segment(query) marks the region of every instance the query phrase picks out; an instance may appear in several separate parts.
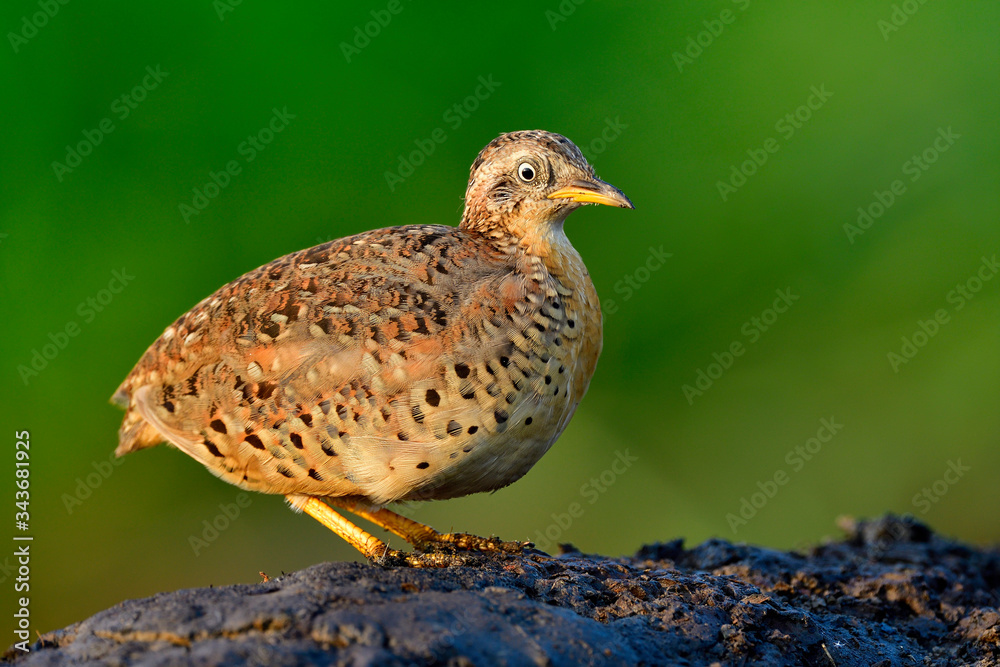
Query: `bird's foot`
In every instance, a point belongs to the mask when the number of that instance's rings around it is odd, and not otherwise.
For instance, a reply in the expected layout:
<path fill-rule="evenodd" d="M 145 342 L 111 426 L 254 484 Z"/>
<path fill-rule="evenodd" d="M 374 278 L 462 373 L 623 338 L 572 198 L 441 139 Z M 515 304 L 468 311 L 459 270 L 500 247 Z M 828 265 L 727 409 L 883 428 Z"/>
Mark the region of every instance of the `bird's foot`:
<path fill-rule="evenodd" d="M 422 553 L 401 551 L 387 548 L 380 554 L 375 555 L 369 558 L 370 562 L 377 565 L 388 567 L 436 568 L 467 566 L 472 564 L 477 560 L 477 555 L 473 554 L 450 553 L 446 552 Z"/>
<path fill-rule="evenodd" d="M 524 553 L 525 549 L 531 549 L 535 545 L 530 542 L 503 541 L 496 537 L 487 538 L 465 533 L 438 533 L 428 539 L 422 540 L 414 545 L 419 551 L 427 554 L 450 553 L 457 550 L 488 553 L 520 555 Z"/>

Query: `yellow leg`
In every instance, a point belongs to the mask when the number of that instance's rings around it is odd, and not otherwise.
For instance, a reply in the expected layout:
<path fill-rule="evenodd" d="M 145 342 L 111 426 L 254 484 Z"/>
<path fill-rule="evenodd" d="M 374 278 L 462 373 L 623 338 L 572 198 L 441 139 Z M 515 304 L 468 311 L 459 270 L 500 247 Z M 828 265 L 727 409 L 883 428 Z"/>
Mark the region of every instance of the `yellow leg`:
<path fill-rule="evenodd" d="M 326 503 L 314 497 L 309 497 L 303 502 L 293 502 L 293 505 L 301 506 L 301 509 L 342 538 L 370 560 L 376 560 L 382 558 L 388 550 L 388 546 L 380 540 L 349 521 L 329 507 Z"/>
<path fill-rule="evenodd" d="M 458 555 L 442 554 L 415 555 L 388 548 L 387 544 L 350 522 L 318 498 L 305 496 L 287 495 L 287 499 L 292 506 L 305 512 L 342 538 L 361 553 L 370 561 L 385 565 L 408 565 L 414 567 L 443 567 L 469 564 L 469 559 Z"/>
<path fill-rule="evenodd" d="M 485 538 L 464 533 L 441 533 L 426 525 L 415 521 L 384 508 L 380 508 L 365 500 L 357 497 L 341 497 L 328 499 L 332 504 L 363 518 L 399 536 L 421 551 L 443 546 L 453 549 L 489 552 L 520 553 L 531 543 L 505 542 L 496 538 Z"/>

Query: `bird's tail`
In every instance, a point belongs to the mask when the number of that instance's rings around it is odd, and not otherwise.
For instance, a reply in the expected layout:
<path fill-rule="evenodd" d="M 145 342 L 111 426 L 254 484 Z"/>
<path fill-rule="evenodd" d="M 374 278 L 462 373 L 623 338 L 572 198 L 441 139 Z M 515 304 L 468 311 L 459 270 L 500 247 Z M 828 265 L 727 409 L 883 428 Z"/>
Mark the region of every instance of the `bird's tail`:
<path fill-rule="evenodd" d="M 119 443 L 115 451 L 116 456 L 120 457 L 132 452 L 157 445 L 164 440 L 162 435 L 145 420 L 132 404 L 130 391 L 123 384 L 116 392 L 111 399 L 111 403 L 125 409 L 126 413 L 119 431 Z"/>

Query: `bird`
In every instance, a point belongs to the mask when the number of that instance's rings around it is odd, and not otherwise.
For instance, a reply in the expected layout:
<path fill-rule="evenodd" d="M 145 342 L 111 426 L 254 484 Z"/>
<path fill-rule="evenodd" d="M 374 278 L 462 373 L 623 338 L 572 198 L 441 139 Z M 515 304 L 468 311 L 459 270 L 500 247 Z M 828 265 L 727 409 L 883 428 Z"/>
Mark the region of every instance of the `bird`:
<path fill-rule="evenodd" d="M 599 179 L 579 148 L 561 134 L 537 130 L 504 133 L 485 146 L 472 164 L 459 225 L 407 224 L 364 232 L 285 255 L 226 284 L 173 322 L 142 356 L 110 400 L 126 411 L 119 432 L 118 457 L 165 442 L 189 455 L 222 480 L 247 490 L 284 496 L 292 509 L 310 514 L 372 561 L 423 565 L 459 552 L 515 552 L 531 545 L 462 533 L 442 533 L 386 508 L 390 503 L 452 498 L 503 488 L 525 475 L 561 435 L 588 389 L 603 345 L 603 322 L 598 295 L 584 262 L 567 237 L 563 222 L 572 211 L 587 203 L 634 209 L 621 190 Z M 398 551 L 344 517 L 349 512 L 404 538 L 416 551 Z"/>

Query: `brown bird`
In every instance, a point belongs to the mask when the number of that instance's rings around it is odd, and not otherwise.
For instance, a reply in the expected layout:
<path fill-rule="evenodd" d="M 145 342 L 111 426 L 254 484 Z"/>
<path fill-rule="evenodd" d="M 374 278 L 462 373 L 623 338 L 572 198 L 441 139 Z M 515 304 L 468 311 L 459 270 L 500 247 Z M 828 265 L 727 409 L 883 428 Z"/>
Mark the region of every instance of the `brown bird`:
<path fill-rule="evenodd" d="M 373 560 L 397 559 L 417 565 L 427 561 L 393 550 L 331 509 L 330 503 L 396 533 L 420 550 L 518 551 L 525 545 L 461 534 L 443 534 L 382 507 L 394 501 L 443 499 L 502 488 L 524 476 L 561 434 L 588 388 L 602 345 L 602 316 L 597 295 L 583 261 L 563 232 L 567 214 L 586 203 L 635 208 L 620 190 L 598 179 L 579 149 L 565 137 L 541 130 L 503 134 L 484 148 L 472 165 L 460 227 L 415 224 L 366 232 L 286 255 L 229 283 L 185 313 L 152 344 L 111 399 L 125 410 L 117 456 L 166 442 L 188 454 L 224 480 L 247 490 L 284 495 L 293 508 L 306 511 Z"/>

